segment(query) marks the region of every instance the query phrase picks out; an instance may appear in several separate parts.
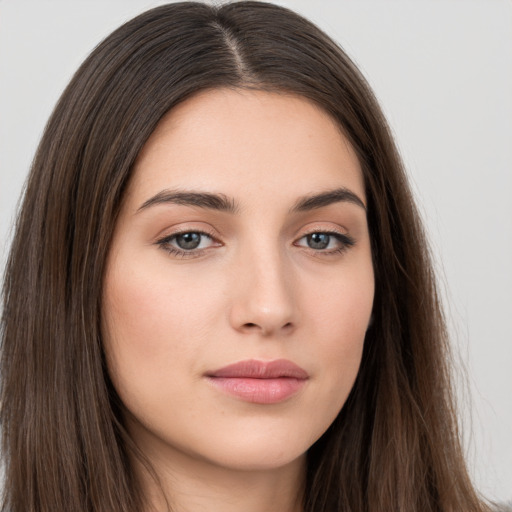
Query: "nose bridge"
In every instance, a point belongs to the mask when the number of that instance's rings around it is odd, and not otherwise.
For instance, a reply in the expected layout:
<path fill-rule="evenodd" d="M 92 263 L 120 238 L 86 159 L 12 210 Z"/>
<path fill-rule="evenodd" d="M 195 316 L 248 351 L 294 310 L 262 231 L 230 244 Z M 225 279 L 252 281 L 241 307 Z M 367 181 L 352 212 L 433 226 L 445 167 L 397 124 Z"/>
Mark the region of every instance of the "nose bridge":
<path fill-rule="evenodd" d="M 241 249 L 237 257 L 237 263 L 233 275 L 233 286 L 236 292 L 233 296 L 231 319 L 233 325 L 237 330 L 256 331 L 266 335 L 285 329 L 289 330 L 296 322 L 295 300 L 293 290 L 292 270 L 284 252 L 277 241 L 268 239 L 260 243 L 252 243 Z"/>

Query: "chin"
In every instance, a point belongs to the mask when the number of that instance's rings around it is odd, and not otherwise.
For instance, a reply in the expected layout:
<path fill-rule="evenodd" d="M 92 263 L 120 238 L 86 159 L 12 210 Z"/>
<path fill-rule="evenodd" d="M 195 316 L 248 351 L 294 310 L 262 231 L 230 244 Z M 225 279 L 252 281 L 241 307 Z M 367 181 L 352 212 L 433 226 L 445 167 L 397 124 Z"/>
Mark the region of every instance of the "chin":
<path fill-rule="evenodd" d="M 279 447 L 278 443 L 267 443 L 264 445 L 247 445 L 243 446 L 237 445 L 233 446 L 228 449 L 221 452 L 209 454 L 208 461 L 216 466 L 231 470 L 252 472 L 277 470 L 304 460 L 307 448 L 290 446 L 283 447 L 282 442 Z"/>
<path fill-rule="evenodd" d="M 281 468 L 304 459 L 307 451 L 318 439 L 328 427 L 328 425 L 316 425 L 314 429 L 301 430 L 297 425 L 276 425 L 254 422 L 252 426 L 247 425 L 241 426 L 234 431 L 223 433 L 208 432 L 208 437 L 189 444 L 189 446 L 194 446 L 195 453 L 217 466 L 242 471 L 265 471 Z"/>

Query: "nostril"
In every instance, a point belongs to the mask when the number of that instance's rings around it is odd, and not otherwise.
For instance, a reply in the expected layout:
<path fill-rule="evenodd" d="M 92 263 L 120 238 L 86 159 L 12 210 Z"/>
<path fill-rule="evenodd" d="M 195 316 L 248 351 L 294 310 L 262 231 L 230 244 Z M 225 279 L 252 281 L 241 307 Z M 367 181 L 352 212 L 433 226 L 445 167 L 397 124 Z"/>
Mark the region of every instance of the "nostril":
<path fill-rule="evenodd" d="M 268 330 L 256 323 L 250 322 L 243 324 L 243 328 L 250 330 L 259 329 L 260 329 L 265 332 L 271 332 L 275 329 L 270 329 Z M 288 322 L 282 326 L 281 329 L 285 330 L 289 330 L 293 328 L 293 324 L 292 322 Z"/>

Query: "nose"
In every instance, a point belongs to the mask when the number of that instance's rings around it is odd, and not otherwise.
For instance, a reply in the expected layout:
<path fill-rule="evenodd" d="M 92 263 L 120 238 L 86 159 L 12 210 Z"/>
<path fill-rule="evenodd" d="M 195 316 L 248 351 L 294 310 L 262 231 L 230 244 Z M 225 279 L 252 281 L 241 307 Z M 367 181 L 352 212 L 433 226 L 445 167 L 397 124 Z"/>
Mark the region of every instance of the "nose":
<path fill-rule="evenodd" d="M 242 261 L 237 265 L 232 274 L 232 296 L 230 315 L 230 322 L 233 328 L 242 333 L 256 333 L 262 336 L 282 335 L 291 333 L 296 327 L 298 320 L 298 311 L 295 303 L 294 282 L 290 266 L 276 249 L 263 250 L 262 248 L 240 257 Z"/>

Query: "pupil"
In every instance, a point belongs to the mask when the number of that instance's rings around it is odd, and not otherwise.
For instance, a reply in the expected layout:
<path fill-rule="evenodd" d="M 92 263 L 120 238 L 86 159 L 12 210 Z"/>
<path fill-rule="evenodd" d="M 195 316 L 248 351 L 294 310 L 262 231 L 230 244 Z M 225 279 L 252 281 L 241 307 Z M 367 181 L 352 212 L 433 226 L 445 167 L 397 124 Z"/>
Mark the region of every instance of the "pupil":
<path fill-rule="evenodd" d="M 308 240 L 308 244 L 311 248 L 318 249 L 324 249 L 329 245 L 330 235 L 323 233 L 315 233 L 308 235 L 307 240 Z"/>
<path fill-rule="evenodd" d="M 176 237 L 176 242 L 178 246 L 182 249 L 189 250 L 197 248 L 199 246 L 201 239 L 201 235 L 198 233 L 184 233 Z"/>

